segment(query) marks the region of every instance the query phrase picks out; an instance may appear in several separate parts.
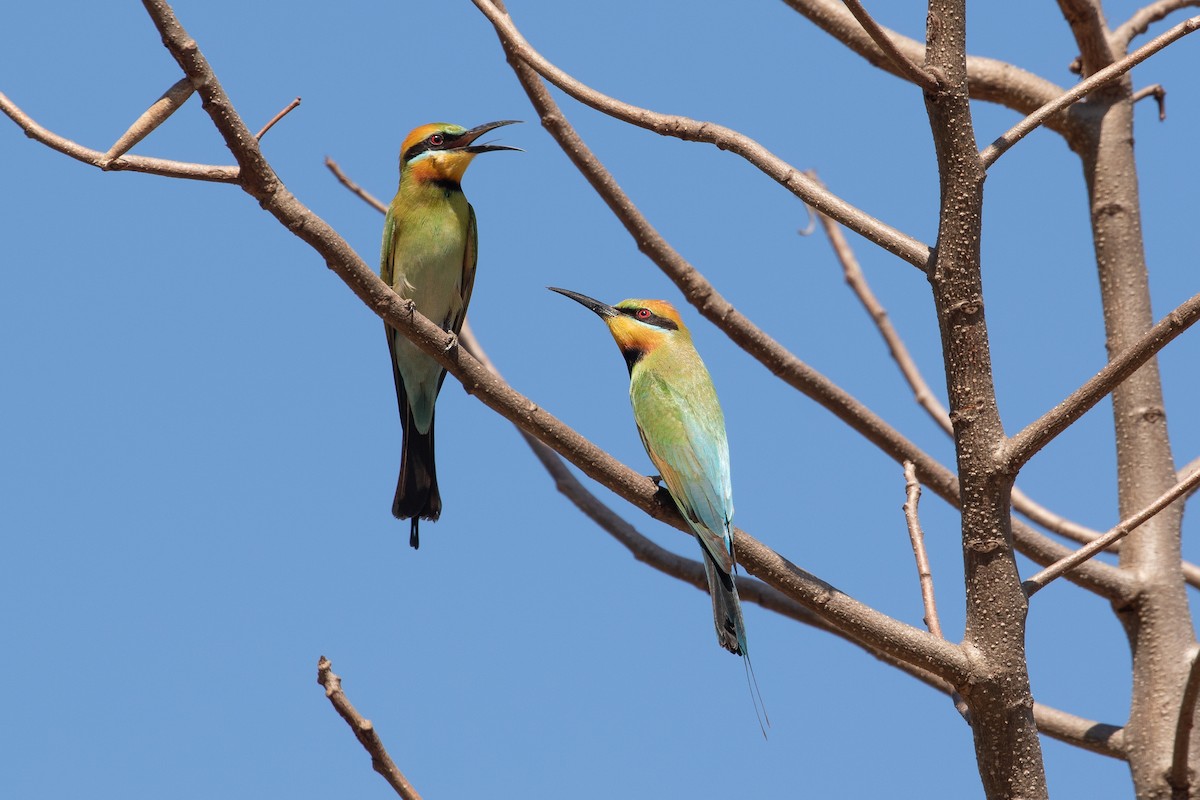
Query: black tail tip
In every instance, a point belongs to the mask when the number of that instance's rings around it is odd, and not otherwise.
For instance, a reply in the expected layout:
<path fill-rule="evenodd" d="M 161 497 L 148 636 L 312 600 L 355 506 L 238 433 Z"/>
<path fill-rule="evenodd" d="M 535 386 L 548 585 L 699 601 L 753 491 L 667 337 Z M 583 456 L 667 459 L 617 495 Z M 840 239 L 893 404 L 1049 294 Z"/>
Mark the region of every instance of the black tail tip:
<path fill-rule="evenodd" d="M 419 518 L 415 516 L 411 518 L 410 537 L 410 545 L 414 550 L 419 548 Z"/>

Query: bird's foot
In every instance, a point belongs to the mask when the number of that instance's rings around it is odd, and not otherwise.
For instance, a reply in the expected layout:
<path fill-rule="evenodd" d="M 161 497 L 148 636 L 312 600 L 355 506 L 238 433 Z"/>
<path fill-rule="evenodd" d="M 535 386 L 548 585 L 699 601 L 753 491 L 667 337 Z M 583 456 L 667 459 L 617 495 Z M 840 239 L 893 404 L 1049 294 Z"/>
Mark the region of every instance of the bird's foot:
<path fill-rule="evenodd" d="M 450 339 L 446 343 L 443 348 L 444 352 L 449 353 L 455 350 L 459 345 L 459 340 L 458 335 L 452 332 L 449 332 Z"/>
<path fill-rule="evenodd" d="M 663 486 L 663 481 L 661 475 L 655 474 L 647 476 L 651 481 L 655 483 L 657 487 L 662 488 Z"/>

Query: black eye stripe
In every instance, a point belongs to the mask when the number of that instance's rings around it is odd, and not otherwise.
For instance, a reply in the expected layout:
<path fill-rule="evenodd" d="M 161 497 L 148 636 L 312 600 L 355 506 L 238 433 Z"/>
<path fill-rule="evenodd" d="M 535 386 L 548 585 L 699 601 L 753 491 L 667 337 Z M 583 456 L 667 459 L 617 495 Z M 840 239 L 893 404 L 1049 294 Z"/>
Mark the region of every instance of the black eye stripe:
<path fill-rule="evenodd" d="M 678 330 L 678 326 L 674 321 L 651 312 L 649 317 L 644 319 L 638 317 L 637 313 L 642 308 L 617 308 L 619 312 L 636 320 L 639 322 L 668 330 Z"/>
<path fill-rule="evenodd" d="M 452 136 L 443 132 L 440 134 L 443 139 L 442 143 L 438 145 L 431 145 L 428 137 L 410 147 L 403 155 L 402 161 L 407 162 L 424 152 L 432 150 L 439 150 L 450 149 L 458 137 Z"/>

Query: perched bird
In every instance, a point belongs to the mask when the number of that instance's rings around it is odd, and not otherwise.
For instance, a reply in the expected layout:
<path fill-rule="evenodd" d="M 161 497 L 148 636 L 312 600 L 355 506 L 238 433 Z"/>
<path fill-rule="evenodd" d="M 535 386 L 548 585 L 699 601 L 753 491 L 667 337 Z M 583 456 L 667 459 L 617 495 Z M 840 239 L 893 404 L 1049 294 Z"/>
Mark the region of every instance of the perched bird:
<path fill-rule="evenodd" d="M 733 510 L 727 441 L 723 416 L 711 379 L 678 312 L 664 300 L 627 299 L 613 307 L 576 292 L 549 287 L 592 310 L 604 320 L 624 357 L 630 374 L 630 396 L 636 424 L 644 446 L 678 508 L 701 544 L 719 644 L 735 654 L 747 655 L 746 631 L 733 576 Z"/>
<path fill-rule="evenodd" d="M 476 215 L 462 192 L 460 181 L 473 158 L 480 153 L 520 148 L 474 143 L 485 133 L 518 121 L 505 119 L 468 129 L 453 124 L 435 123 L 419 126 L 408 135 L 401 146 L 399 187 L 385 217 L 380 274 L 399 296 L 414 302 L 417 312 L 457 335 L 465 318 L 472 291 L 477 259 Z M 403 431 L 402 459 L 392 512 L 397 519 L 411 518 L 410 545 L 419 548 L 418 519 L 436 520 L 442 511 L 434 460 L 434 407 L 446 370 L 402 335 L 385 325 Z"/>

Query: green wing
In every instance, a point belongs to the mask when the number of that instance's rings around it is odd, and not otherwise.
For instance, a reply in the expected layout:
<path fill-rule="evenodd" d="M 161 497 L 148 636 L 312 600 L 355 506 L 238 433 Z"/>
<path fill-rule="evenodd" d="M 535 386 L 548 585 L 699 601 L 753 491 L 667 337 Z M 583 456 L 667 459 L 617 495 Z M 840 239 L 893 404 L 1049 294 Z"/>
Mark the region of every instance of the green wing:
<path fill-rule="evenodd" d="M 477 257 L 477 230 L 475 213 L 472 206 L 468 205 L 468 222 L 462 269 L 461 287 L 462 299 L 461 311 L 451 322 L 451 330 L 456 334 L 461 330 L 472 295 L 476 271 Z"/>

